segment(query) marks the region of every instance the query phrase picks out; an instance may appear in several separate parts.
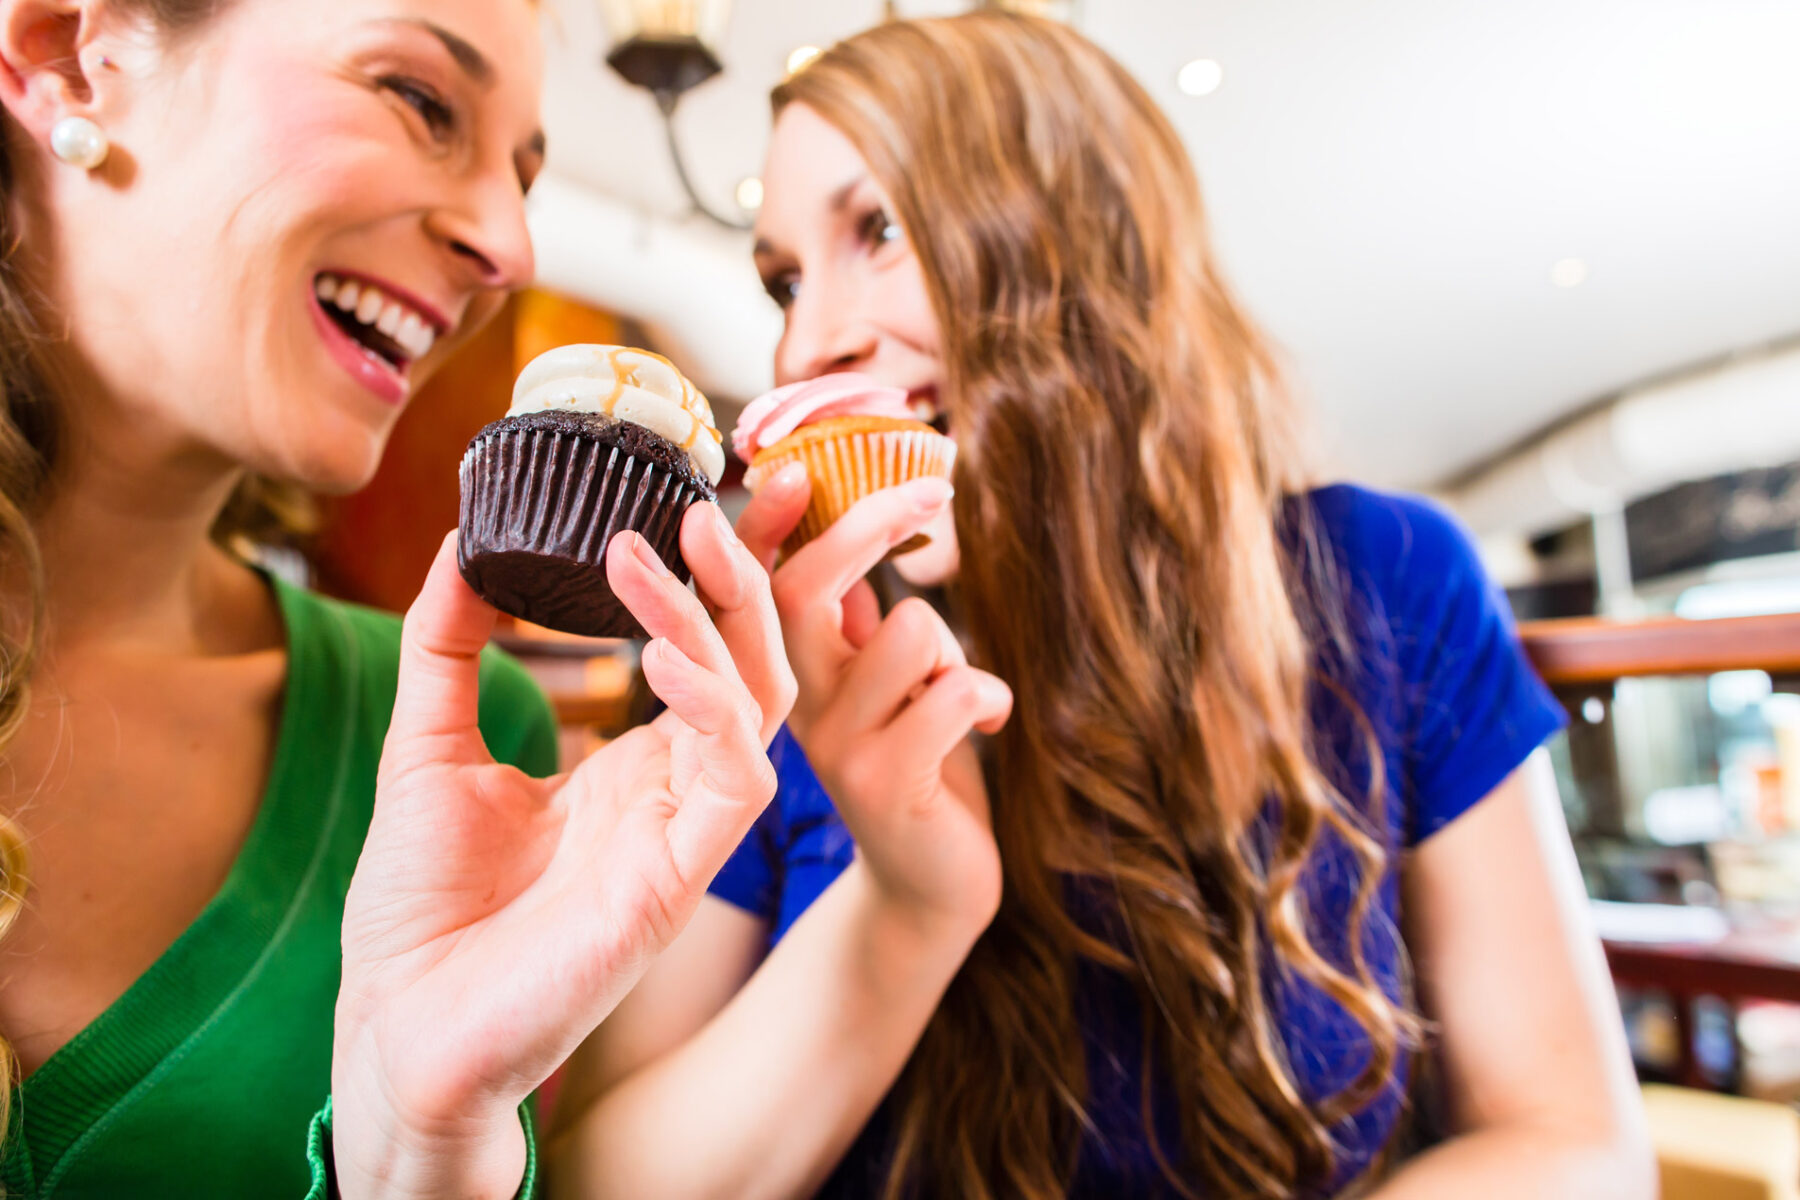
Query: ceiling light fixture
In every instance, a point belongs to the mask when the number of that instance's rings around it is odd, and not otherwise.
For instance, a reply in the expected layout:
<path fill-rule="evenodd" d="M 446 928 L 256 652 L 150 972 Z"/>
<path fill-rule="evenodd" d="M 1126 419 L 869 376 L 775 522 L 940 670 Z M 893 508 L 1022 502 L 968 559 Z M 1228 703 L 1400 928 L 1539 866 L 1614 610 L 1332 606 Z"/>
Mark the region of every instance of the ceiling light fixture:
<path fill-rule="evenodd" d="M 750 224 L 718 213 L 699 197 L 682 156 L 673 117 L 680 99 L 687 91 L 720 73 L 723 67 L 715 48 L 723 38 L 731 0 L 599 0 L 615 44 L 605 61 L 628 81 L 651 92 L 662 115 L 672 161 L 679 180 L 695 210 L 720 225 L 739 230 L 750 229 Z"/>
<path fill-rule="evenodd" d="M 1180 91 L 1189 96 L 1199 97 L 1211 94 L 1221 86 L 1223 79 L 1223 68 L 1217 61 L 1210 59 L 1196 59 L 1185 64 L 1177 74 L 1177 85 Z"/>
<path fill-rule="evenodd" d="M 799 71 L 815 59 L 822 53 L 822 49 L 815 45 L 802 45 L 791 51 L 786 60 L 786 73 L 791 76 Z"/>
<path fill-rule="evenodd" d="M 1551 282 L 1557 287 L 1567 289 L 1579 286 L 1588 278 L 1589 269 L 1585 261 L 1579 258 L 1566 258 L 1554 263 L 1550 273 Z"/>

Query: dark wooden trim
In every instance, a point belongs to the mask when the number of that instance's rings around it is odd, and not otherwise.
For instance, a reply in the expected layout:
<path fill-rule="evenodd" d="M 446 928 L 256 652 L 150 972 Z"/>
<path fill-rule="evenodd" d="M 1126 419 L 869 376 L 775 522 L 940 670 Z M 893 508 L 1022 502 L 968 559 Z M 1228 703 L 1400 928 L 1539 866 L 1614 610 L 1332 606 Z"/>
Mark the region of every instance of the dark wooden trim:
<path fill-rule="evenodd" d="M 1710 995 L 1728 999 L 1753 998 L 1800 1003 L 1800 964 L 1713 947 L 1648 946 L 1607 941 L 1604 947 L 1614 980 L 1621 985 L 1657 989 L 1689 996 Z"/>
<path fill-rule="evenodd" d="M 1700 997 L 1716 997 L 1735 1007 L 1746 998 L 1800 1003 L 1800 964 L 1793 955 L 1774 954 L 1748 947 L 1738 948 L 1727 942 L 1699 946 L 1604 943 L 1604 950 L 1616 985 L 1662 992 L 1673 1006 L 1680 1041 L 1675 1081 L 1685 1087 L 1710 1088 L 1717 1086 L 1700 1068 L 1695 1049 L 1696 1020 L 1693 1005 Z"/>
<path fill-rule="evenodd" d="M 1760 669 L 1775 675 L 1800 674 L 1800 614 L 1693 621 L 1670 617 L 1627 623 L 1587 617 L 1522 623 L 1521 640 L 1538 671 L 1551 686 L 1599 683 L 1625 677 L 1713 673 L 1718 671 Z"/>

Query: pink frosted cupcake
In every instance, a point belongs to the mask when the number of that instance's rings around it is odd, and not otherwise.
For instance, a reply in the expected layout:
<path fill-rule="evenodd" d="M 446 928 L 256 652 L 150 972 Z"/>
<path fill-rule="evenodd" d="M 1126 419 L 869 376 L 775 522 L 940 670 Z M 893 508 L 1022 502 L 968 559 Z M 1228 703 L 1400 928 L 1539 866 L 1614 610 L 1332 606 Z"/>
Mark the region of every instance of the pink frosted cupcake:
<path fill-rule="evenodd" d="M 824 531 L 857 501 L 876 491 L 927 476 L 951 477 L 956 443 L 913 416 L 904 390 L 882 386 L 862 375 L 837 373 L 776 389 L 746 406 L 733 432 L 733 451 L 747 464 L 746 483 L 752 491 L 792 461 L 804 463 L 812 486 L 811 502 L 799 524 L 783 544 L 784 553 L 791 554 Z M 894 554 L 909 553 L 930 541 L 922 533 L 895 549 Z"/>

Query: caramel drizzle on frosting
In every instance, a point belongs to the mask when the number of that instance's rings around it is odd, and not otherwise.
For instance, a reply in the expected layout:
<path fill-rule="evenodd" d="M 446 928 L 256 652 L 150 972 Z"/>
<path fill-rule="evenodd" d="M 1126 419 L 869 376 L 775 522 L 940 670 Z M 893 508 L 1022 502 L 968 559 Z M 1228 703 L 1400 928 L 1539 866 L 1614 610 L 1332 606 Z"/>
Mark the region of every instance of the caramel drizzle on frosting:
<path fill-rule="evenodd" d="M 715 426 L 711 407 L 702 393 L 667 358 L 636 347 L 587 345 L 563 346 L 540 355 L 519 374 L 508 416 L 563 407 L 622 420 L 622 413 L 684 451 L 698 470 L 716 483 L 724 471 L 723 436 Z"/>
<path fill-rule="evenodd" d="M 631 347 L 610 347 L 606 354 L 613 376 L 612 392 L 600 402 L 602 411 L 611 417 L 627 386 L 656 394 L 656 390 L 645 385 L 638 376 L 636 367 L 625 365 L 621 356 L 630 355 L 653 359 L 666 365 L 682 389 L 677 401 L 690 420 L 690 431 L 679 447 L 684 450 L 691 450 L 703 432 L 710 435 L 715 443 L 722 443 L 722 435 L 715 427 L 709 405 L 702 394 L 670 360 L 653 352 Z"/>

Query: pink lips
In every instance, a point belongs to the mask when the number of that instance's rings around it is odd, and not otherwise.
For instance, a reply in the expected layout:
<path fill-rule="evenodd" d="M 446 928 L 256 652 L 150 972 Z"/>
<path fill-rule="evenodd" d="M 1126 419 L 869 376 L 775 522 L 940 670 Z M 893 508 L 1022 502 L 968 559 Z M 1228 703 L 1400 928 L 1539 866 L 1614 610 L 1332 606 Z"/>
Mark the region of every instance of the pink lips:
<path fill-rule="evenodd" d="M 309 292 L 309 309 L 315 326 L 332 358 L 369 391 L 385 402 L 397 407 L 405 403 L 410 393 L 405 369 L 398 369 L 370 351 L 344 331 L 326 314 L 318 298 Z"/>
<path fill-rule="evenodd" d="M 867 376 L 848 373 L 835 373 L 778 388 L 749 403 L 738 418 L 733 433 L 733 451 L 746 463 L 758 451 L 783 439 L 804 425 L 840 416 L 872 416 L 912 419 L 906 390 L 883 386 Z"/>

